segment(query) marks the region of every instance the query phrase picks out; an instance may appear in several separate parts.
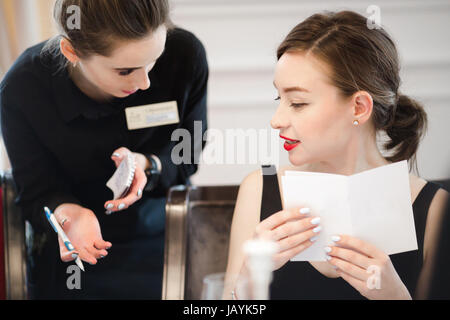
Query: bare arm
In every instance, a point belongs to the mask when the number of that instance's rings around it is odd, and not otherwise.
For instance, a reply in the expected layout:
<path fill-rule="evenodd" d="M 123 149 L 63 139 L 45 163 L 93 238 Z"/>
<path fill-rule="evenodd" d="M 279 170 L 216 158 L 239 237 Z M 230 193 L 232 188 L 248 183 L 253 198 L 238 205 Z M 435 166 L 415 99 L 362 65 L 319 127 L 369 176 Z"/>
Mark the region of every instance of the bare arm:
<path fill-rule="evenodd" d="M 246 273 L 245 267 L 243 268 L 245 257 L 242 250 L 244 242 L 253 238 L 258 238 L 276 242 L 278 247 L 278 252 L 273 256 L 274 270 L 280 268 L 293 257 L 307 248 L 311 246 L 321 228 L 317 226 L 320 218 L 308 215 L 310 210 L 306 208 L 292 208 L 274 213 L 262 221 L 260 221 L 261 198 L 262 192 L 262 178 L 261 171 L 257 171 L 247 176 L 241 185 L 239 192 L 232 223 L 230 241 L 230 245 L 228 263 L 224 295 L 223 299 L 232 299 L 231 291 L 235 289 L 238 278 Z"/>
<path fill-rule="evenodd" d="M 240 186 L 232 222 L 228 258 L 228 262 L 226 274 L 224 294 L 224 299 L 232 299 L 231 292 L 234 288 L 237 280 L 242 268 L 244 260 L 244 255 L 242 249 L 244 242 L 252 238 L 256 227 L 260 219 L 260 210 L 262 190 L 262 184 L 261 171 L 259 170 L 250 174 L 245 178 Z"/>
<path fill-rule="evenodd" d="M 445 283 L 445 277 L 436 281 L 436 277 L 441 277 L 440 270 L 445 270 L 448 266 L 436 265 L 443 262 L 442 255 L 447 254 L 446 262 L 450 262 L 450 258 L 448 257 L 448 253 L 443 252 L 439 252 L 439 249 L 448 244 L 442 243 L 449 236 L 445 236 L 441 233 L 449 229 L 442 226 L 448 222 L 448 210 L 446 211 L 450 197 L 449 193 L 442 189 L 439 189 L 432 201 L 428 212 L 424 240 L 424 260 L 422 269 L 418 281 L 415 293 L 413 298 L 418 299 L 426 299 L 433 298 L 430 294 L 437 289 L 440 293 L 444 291 L 440 289 L 450 285 L 449 283 Z M 447 290 L 447 296 L 450 296 L 450 286 Z M 442 288 L 432 288 L 434 286 L 438 285 Z"/>

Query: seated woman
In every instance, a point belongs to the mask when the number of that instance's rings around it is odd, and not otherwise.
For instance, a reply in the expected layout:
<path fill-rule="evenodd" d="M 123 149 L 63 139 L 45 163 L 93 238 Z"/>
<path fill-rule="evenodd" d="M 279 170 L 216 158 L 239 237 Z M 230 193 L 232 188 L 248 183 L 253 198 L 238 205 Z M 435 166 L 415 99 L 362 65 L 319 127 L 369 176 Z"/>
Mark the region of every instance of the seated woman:
<path fill-rule="evenodd" d="M 274 84 L 279 94 L 280 103 L 271 121 L 271 127 L 279 130 L 292 165 L 280 168 L 276 175 L 273 167 L 251 173 L 241 184 L 233 218 L 227 274 L 226 298 L 232 298 L 237 279 L 245 272 L 245 258 L 241 247 L 246 240 L 257 237 L 276 241 L 281 249 L 274 257 L 275 264 L 270 293 L 271 299 L 398 299 L 427 298 L 433 261 L 437 255 L 436 245 L 449 194 L 438 186 L 410 173 L 410 187 L 418 245 L 418 250 L 396 254 L 389 256 L 371 244 L 343 233 L 332 239 L 336 245 L 325 249 L 330 258 L 325 262 L 291 262 L 290 259 L 312 245 L 320 231 L 320 218 L 307 208 L 284 210 L 280 193 L 279 180 L 286 170 L 292 170 L 350 175 L 402 160 L 409 160 L 410 170 L 416 162 L 415 154 L 426 127 L 427 117 L 422 106 L 416 101 L 400 93 L 399 60 L 395 44 L 384 29 L 368 29 L 366 18 L 354 12 L 344 11 L 336 13 L 315 14 L 294 28 L 278 48 Z M 366 283 L 370 275 L 366 269 L 371 265 L 377 265 L 381 271 L 381 289 L 369 289 Z M 389 139 L 383 146 L 390 155 L 384 157 L 377 145 L 377 134 L 384 132 Z"/>

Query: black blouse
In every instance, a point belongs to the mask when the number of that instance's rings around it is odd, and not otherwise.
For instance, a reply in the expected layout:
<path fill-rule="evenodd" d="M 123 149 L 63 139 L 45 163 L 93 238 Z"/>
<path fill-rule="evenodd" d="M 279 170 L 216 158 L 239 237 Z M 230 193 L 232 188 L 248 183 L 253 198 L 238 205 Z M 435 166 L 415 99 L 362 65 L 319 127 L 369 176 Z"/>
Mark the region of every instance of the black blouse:
<path fill-rule="evenodd" d="M 208 66 L 204 47 L 194 35 L 182 29 L 174 29 L 168 33 L 165 50 L 149 74 L 151 86 L 148 90 L 138 92 L 125 98 L 117 98 L 107 103 L 98 103 L 82 93 L 69 77 L 67 69 L 57 72 L 57 62 L 59 58 L 48 54 L 40 54 L 45 42 L 27 49 L 18 59 L 6 75 L 0 86 L 1 123 L 3 136 L 18 194 L 16 201 L 22 208 L 26 219 L 30 220 L 35 230 L 45 232 L 51 231 L 43 213 L 43 207 L 47 206 L 53 210 L 62 203 L 76 203 L 94 211 L 99 219 L 105 239 L 114 239 L 114 234 L 122 234 L 126 224 L 127 214 L 106 216 L 103 204 L 112 198 L 112 193 L 105 184 L 115 171 L 115 166 L 110 157 L 116 148 L 125 147 L 134 152 L 157 155 L 162 163 L 162 172 L 158 186 L 152 191 L 143 192 L 146 197 L 165 197 L 169 187 L 178 184 L 184 184 L 190 175 L 196 172 L 197 166 L 192 160 L 190 164 L 175 165 L 171 160 L 172 149 L 180 141 L 171 141 L 172 132 L 178 128 L 186 128 L 192 135 L 192 159 L 201 152 L 204 143 L 194 145 L 194 121 L 201 121 L 201 132 L 196 132 L 197 136 L 204 133 L 207 127 L 206 111 Z M 180 122 L 176 124 L 128 131 L 124 108 L 170 101 L 177 101 Z M 131 205 L 128 211 L 134 211 Z"/>

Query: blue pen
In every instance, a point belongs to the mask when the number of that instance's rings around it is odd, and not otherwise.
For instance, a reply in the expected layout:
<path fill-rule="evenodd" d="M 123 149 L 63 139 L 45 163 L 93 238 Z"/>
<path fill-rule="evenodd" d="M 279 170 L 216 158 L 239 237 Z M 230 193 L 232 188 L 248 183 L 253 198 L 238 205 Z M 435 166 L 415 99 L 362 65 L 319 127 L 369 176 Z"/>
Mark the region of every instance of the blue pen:
<path fill-rule="evenodd" d="M 44 207 L 44 209 L 47 219 L 55 231 L 61 238 L 63 242 L 67 249 L 67 250 L 72 251 L 75 249 L 71 243 L 69 239 L 53 214 L 48 207 Z M 84 267 L 79 257 L 75 258 L 75 262 L 80 269 L 84 271 Z"/>

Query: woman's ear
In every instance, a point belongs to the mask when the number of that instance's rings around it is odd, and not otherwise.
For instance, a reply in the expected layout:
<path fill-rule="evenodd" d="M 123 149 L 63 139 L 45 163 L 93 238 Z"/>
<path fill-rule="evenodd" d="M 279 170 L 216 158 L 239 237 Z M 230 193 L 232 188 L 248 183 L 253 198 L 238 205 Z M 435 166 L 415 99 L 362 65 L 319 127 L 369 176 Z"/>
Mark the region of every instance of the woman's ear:
<path fill-rule="evenodd" d="M 62 37 L 60 41 L 60 49 L 62 53 L 70 62 L 70 63 L 75 64 L 79 61 L 79 59 L 72 45 L 69 40 L 64 37 Z"/>
<path fill-rule="evenodd" d="M 364 91 L 357 91 L 353 96 L 352 100 L 352 104 L 353 120 L 357 120 L 361 124 L 362 124 L 369 120 L 372 113 L 373 107 L 373 100 L 371 96 L 368 92 Z"/>

